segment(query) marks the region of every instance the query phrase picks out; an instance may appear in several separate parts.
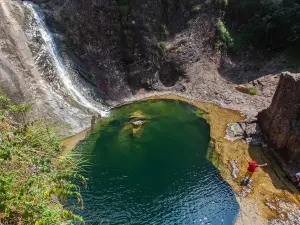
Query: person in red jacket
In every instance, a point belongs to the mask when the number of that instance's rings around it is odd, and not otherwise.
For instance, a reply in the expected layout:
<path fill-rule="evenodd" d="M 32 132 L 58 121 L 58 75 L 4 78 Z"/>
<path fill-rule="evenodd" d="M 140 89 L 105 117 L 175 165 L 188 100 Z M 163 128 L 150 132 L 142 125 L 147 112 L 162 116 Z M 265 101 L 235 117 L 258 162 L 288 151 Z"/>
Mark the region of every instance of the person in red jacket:
<path fill-rule="evenodd" d="M 257 162 L 253 160 L 254 161 L 249 161 L 248 159 L 248 167 L 247 171 L 242 180 L 242 184 L 245 185 L 247 185 L 249 181 L 249 180 L 253 175 L 256 170 L 257 167 L 260 167 L 267 166 L 267 163 L 259 165 L 258 163 L 257 165 Z"/>

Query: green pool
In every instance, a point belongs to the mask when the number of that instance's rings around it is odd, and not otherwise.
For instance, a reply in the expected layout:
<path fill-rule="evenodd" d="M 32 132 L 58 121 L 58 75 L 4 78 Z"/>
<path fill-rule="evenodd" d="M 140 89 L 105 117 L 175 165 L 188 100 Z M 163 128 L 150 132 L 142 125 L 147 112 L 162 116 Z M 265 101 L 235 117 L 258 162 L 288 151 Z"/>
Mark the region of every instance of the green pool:
<path fill-rule="evenodd" d="M 110 117 L 105 119 L 98 125 L 96 130 L 78 149 L 83 155 L 86 160 L 85 176 L 89 178 L 88 185 L 82 192 L 85 208 L 76 212 L 83 216 L 87 224 L 212 224 L 216 225 L 225 224 L 234 224 L 237 215 L 239 210 L 239 206 L 231 189 L 227 183 L 223 181 L 217 170 L 207 158 L 208 145 L 210 140 L 210 129 L 208 124 L 201 116 L 202 112 L 190 105 L 181 102 L 160 100 L 137 103 L 113 110 Z"/>

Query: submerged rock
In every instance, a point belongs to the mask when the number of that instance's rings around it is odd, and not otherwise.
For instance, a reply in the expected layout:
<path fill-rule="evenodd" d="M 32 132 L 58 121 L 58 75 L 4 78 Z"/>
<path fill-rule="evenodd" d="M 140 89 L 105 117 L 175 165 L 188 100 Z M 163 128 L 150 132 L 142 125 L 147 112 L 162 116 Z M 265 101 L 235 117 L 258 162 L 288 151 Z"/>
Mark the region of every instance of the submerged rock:
<path fill-rule="evenodd" d="M 136 137 L 140 137 L 139 136 L 143 130 L 144 126 L 146 121 L 142 120 L 135 120 L 137 121 L 132 121 L 125 124 L 126 125 L 122 128 L 121 132 L 123 133 L 126 132 L 130 132 L 132 136 Z"/>
<path fill-rule="evenodd" d="M 136 126 L 140 126 L 144 125 L 145 121 L 139 120 L 137 121 L 132 122 L 133 125 Z"/>
<path fill-rule="evenodd" d="M 136 111 L 134 112 L 130 115 L 130 119 L 141 119 L 141 120 L 146 118 L 147 117 L 143 114 L 144 113 L 140 111 Z"/>

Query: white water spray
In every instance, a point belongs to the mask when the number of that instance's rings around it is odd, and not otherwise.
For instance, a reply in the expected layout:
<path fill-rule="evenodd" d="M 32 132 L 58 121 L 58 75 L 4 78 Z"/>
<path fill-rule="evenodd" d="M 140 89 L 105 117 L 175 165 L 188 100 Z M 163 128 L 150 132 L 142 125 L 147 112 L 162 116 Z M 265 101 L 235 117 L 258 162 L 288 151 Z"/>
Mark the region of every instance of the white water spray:
<path fill-rule="evenodd" d="M 89 109 L 100 114 L 102 116 L 107 116 L 108 112 L 103 110 L 103 106 L 99 103 L 88 97 L 83 94 L 76 83 L 72 80 L 70 72 L 64 65 L 58 51 L 51 33 L 48 29 L 45 23 L 43 16 L 35 9 L 35 5 L 29 2 L 24 2 L 24 4 L 31 12 L 34 18 L 37 25 L 37 28 L 45 44 L 46 49 L 55 69 L 59 79 L 69 95 L 81 106 Z M 80 82 L 83 83 L 84 82 L 83 78 Z M 83 86 L 85 85 L 80 85 Z"/>

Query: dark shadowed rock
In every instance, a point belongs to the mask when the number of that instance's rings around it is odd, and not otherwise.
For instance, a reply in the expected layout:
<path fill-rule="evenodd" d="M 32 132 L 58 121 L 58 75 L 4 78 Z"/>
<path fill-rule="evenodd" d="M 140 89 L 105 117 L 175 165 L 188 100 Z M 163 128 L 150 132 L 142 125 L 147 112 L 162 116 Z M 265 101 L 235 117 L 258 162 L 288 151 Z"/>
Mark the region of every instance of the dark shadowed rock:
<path fill-rule="evenodd" d="M 282 161 L 283 167 L 292 173 L 300 169 L 300 137 L 299 132 L 300 110 L 300 74 L 295 74 L 284 72 L 281 76 L 276 92 L 273 98 L 272 103 L 268 109 L 264 110 L 258 114 L 258 120 L 268 144 L 274 151 L 275 155 L 283 159 Z"/>

